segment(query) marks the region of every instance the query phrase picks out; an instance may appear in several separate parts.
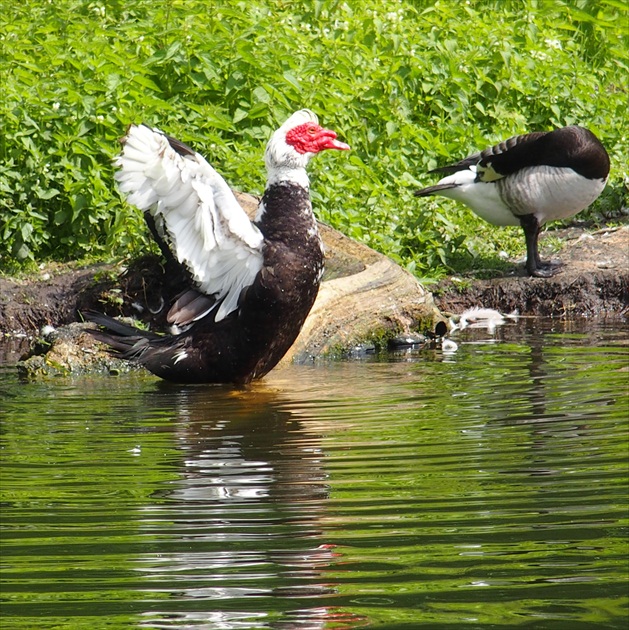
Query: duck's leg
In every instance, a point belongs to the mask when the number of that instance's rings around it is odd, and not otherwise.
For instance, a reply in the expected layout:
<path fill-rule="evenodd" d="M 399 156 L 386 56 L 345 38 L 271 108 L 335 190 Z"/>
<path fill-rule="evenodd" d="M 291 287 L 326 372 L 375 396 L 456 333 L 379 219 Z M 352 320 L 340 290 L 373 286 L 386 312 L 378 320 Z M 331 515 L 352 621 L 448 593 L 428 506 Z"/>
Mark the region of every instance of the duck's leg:
<path fill-rule="evenodd" d="M 524 231 L 527 251 L 527 255 L 526 268 L 529 275 L 536 277 L 550 277 L 556 274 L 559 270 L 560 264 L 555 264 L 549 261 L 542 261 L 539 254 L 538 240 L 541 227 L 536 216 L 532 214 L 520 216 L 520 223 Z"/>

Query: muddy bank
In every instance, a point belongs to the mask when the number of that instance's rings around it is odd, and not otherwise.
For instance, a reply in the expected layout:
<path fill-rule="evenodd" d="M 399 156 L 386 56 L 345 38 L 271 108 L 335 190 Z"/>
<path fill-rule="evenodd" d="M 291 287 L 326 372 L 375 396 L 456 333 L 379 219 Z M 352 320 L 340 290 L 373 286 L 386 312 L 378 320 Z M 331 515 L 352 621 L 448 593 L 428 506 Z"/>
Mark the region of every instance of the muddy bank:
<path fill-rule="evenodd" d="M 510 275 L 488 279 L 477 279 L 473 275 L 448 278 L 433 291 L 436 304 L 443 313 L 459 313 L 470 307 L 479 306 L 496 309 L 505 313 L 516 311 L 523 315 L 533 315 L 571 319 L 579 317 L 626 317 L 629 313 L 629 226 L 587 232 L 583 229 L 573 228 L 551 232 L 552 236 L 562 240 L 561 250 L 551 255 L 544 248 L 544 238 L 541 242 L 543 256 L 552 260 L 559 259 L 563 264 L 560 273 L 551 278 L 531 278 L 524 275 L 523 264 L 518 265 Z"/>
<path fill-rule="evenodd" d="M 572 319 L 579 317 L 625 317 L 629 315 L 629 226 L 590 232 L 574 228 L 552 233 L 562 239 L 563 247 L 551 257 L 560 259 L 564 264 L 561 272 L 551 279 L 530 278 L 524 275 L 523 265 L 514 265 L 512 273 L 488 280 L 462 276 L 448 278 L 429 292 L 414 278 L 389 259 L 323 225 L 321 231 L 327 250 L 326 272 L 317 301 L 299 337 L 283 361 L 305 361 L 328 354 L 338 355 L 364 342 L 382 342 L 417 331 L 430 331 L 447 315 L 478 306 L 525 315 L 536 315 Z M 166 269 L 156 256 L 147 256 L 128 265 L 100 265 L 81 268 L 74 265 L 46 265 L 37 275 L 22 279 L 0 278 L 0 340 L 23 335 L 35 337 L 44 326 L 60 327 L 79 320 L 81 311 L 94 310 L 116 316 L 130 316 L 147 324 L 154 330 L 166 330 L 165 314 L 171 301 L 180 292 L 182 279 L 175 271 Z M 69 372 L 79 363 L 78 354 L 71 347 L 72 335 L 78 335 L 85 359 L 97 352 L 89 336 L 80 334 L 80 327 L 72 326 L 70 335 L 60 334 L 57 355 L 45 344 L 37 347 L 37 367 L 45 370 L 53 364 Z M 122 365 L 112 365 L 99 354 L 98 365 L 103 369 L 122 369 Z M 66 355 L 76 357 L 65 368 L 63 364 Z"/>

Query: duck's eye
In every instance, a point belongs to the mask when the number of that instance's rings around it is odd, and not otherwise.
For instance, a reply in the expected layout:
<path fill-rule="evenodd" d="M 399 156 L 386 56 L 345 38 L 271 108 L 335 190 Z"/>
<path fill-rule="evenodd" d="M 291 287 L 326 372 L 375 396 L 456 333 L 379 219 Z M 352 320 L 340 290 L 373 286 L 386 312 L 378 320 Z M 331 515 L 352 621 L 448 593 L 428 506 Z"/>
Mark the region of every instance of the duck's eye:
<path fill-rule="evenodd" d="M 317 130 L 316 126 L 312 125 L 311 125 L 307 128 L 307 132 L 311 135 L 313 135 L 315 134 Z"/>

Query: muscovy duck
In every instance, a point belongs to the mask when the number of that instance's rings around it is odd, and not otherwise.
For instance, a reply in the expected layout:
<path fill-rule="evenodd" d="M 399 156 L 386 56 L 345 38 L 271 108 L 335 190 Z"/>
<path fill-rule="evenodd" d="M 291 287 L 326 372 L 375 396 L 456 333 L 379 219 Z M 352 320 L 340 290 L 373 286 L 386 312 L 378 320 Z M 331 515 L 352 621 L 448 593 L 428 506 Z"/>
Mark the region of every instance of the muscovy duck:
<path fill-rule="evenodd" d="M 548 132 L 535 132 L 510 138 L 492 147 L 468 157 L 452 165 L 439 168 L 431 172 L 450 173 L 435 185 L 416 191 L 415 196 L 441 195 L 464 203 L 479 216 L 490 223 L 503 226 L 520 225 L 524 230 L 527 253 L 526 269 L 531 276 L 550 277 L 558 271 L 551 263 L 541 261 L 538 250 L 538 238 L 541 228 L 547 221 L 568 218 L 589 206 L 603 192 L 610 169 L 609 156 L 598 138 L 587 129 L 577 126 L 568 126 Z"/>
<path fill-rule="evenodd" d="M 250 221 L 225 181 L 199 153 L 148 125 L 130 126 L 124 139 L 122 152 L 115 162 L 119 169 L 115 176 L 120 189 L 130 203 L 144 211 L 147 222 L 164 255 L 184 267 L 192 280 L 169 310 L 167 321 L 182 328 L 178 334 L 164 335 L 144 331 L 102 314 L 86 313 L 86 318 L 105 328 L 91 331 L 96 338 L 108 345 L 113 354 L 137 362 L 162 379 L 182 383 L 246 383 L 265 375 L 276 365 L 295 340 L 317 296 L 324 263 L 322 244 L 311 205 L 306 167 L 312 156 L 326 149 L 348 150 L 350 146 L 338 140 L 335 132 L 319 126 L 317 116 L 307 108 L 294 113 L 270 138 L 264 155 L 269 178 L 254 222 Z"/>

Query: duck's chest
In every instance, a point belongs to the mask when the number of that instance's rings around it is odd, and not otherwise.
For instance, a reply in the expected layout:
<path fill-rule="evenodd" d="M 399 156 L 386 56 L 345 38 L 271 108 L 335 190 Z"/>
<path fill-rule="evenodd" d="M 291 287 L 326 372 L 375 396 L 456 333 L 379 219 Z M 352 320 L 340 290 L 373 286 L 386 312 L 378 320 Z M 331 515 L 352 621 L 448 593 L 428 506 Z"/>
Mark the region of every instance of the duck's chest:
<path fill-rule="evenodd" d="M 271 300 L 281 303 L 288 303 L 293 309 L 302 306 L 309 309 L 317 294 L 324 268 L 324 260 L 323 245 L 316 229 L 311 234 L 301 235 L 297 232 L 290 238 L 279 240 L 267 240 L 264 247 L 264 263 L 259 275 L 260 288 L 269 295 Z"/>

